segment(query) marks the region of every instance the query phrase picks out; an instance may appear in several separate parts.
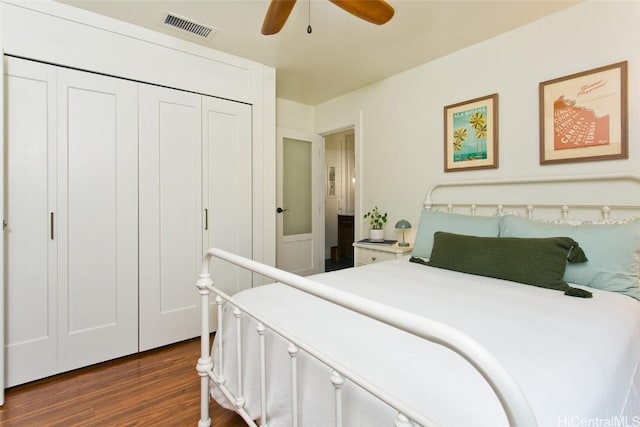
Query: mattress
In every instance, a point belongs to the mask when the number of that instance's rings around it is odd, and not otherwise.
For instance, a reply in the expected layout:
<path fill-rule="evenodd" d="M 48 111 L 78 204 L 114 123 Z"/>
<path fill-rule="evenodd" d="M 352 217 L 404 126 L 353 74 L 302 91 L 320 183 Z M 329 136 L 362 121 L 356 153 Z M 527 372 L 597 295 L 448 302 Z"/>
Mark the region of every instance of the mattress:
<path fill-rule="evenodd" d="M 406 258 L 311 276 L 312 280 L 450 325 L 473 338 L 491 352 L 521 387 L 530 404 L 540 426 L 579 425 L 625 425 L 640 421 L 640 302 L 626 295 L 594 289 L 592 299 L 572 298 L 557 291 L 415 264 Z M 281 284 L 272 284 L 244 291 L 234 296 L 237 301 L 292 335 L 312 344 L 316 349 L 443 426 L 507 426 L 507 420 L 496 396 L 481 376 L 465 361 L 449 350 Z M 331 370 L 307 354 L 299 355 L 299 425 L 324 427 L 334 424 L 334 396 L 330 378 Z M 267 388 L 268 426 L 290 426 L 290 361 L 285 340 L 267 332 Z M 391 426 L 396 412 L 349 381 L 344 386 L 344 426 Z M 244 315 L 243 356 L 244 364 L 243 385 L 247 411 L 255 418 L 259 418 L 259 352 L 255 321 Z M 224 371 L 229 389 L 235 393 L 235 326 L 229 321 L 232 317 L 228 305 L 225 309 L 226 327 L 214 340 L 214 347 L 224 342 Z M 211 394 L 222 406 L 233 409 L 214 385 Z"/>

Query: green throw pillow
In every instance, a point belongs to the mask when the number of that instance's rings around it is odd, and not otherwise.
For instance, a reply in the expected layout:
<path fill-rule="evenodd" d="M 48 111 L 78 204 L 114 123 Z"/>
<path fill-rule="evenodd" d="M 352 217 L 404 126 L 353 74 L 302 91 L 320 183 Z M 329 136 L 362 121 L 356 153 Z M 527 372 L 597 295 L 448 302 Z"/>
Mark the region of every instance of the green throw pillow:
<path fill-rule="evenodd" d="M 502 217 L 500 224 L 500 237 L 540 237 L 567 236 L 579 241 L 581 246 L 589 256 L 590 261 L 584 264 L 568 265 L 566 269 L 564 278 L 567 282 L 624 294 L 640 300 L 640 220 L 616 224 L 555 224 L 515 217 Z"/>
<path fill-rule="evenodd" d="M 511 238 L 470 236 L 436 231 L 430 260 L 427 265 L 461 272 L 503 279 L 546 288 L 564 291 L 566 295 L 590 297 L 592 293 L 571 287 L 563 280 L 567 262 L 576 263 L 586 262 L 587 258 L 577 242 L 567 237 L 533 238 Z"/>

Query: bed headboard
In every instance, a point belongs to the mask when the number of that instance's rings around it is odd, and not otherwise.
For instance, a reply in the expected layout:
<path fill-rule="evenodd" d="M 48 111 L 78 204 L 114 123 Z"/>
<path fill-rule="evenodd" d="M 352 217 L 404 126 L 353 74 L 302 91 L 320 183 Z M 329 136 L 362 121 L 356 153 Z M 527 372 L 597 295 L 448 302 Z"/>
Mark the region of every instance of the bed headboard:
<path fill-rule="evenodd" d="M 552 219 L 609 220 L 640 216 L 640 175 L 630 174 L 592 174 L 590 175 L 558 176 L 491 180 L 453 181 L 436 183 L 429 188 L 424 201 L 424 208 L 443 211 L 485 216 L 514 214 L 531 219 Z"/>

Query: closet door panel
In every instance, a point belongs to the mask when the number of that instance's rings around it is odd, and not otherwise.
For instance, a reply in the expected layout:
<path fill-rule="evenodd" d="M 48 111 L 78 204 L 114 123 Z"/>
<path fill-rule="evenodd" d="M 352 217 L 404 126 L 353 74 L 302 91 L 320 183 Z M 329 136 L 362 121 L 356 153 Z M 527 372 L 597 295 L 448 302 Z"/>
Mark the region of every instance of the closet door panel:
<path fill-rule="evenodd" d="M 50 213 L 56 211 L 55 173 L 56 169 L 56 137 L 55 132 L 56 114 L 55 110 L 56 82 L 55 67 L 7 57 L 5 83 L 7 105 L 12 106 L 6 110 L 6 198 L 6 272 L 7 288 L 6 299 L 7 319 L 6 360 L 7 386 L 12 386 L 57 373 L 57 337 L 56 240 L 51 240 Z"/>
<path fill-rule="evenodd" d="M 203 131 L 205 158 L 205 186 L 203 195 L 208 215 L 207 226 L 204 235 L 206 249 L 214 246 L 252 259 L 253 234 L 252 225 L 252 158 L 251 105 L 209 97 L 203 97 Z M 211 267 L 216 285 L 227 293 L 232 295 L 241 290 L 251 288 L 252 278 L 251 273 L 214 258 Z M 214 316 L 211 321 L 214 329 L 216 320 Z"/>
<path fill-rule="evenodd" d="M 60 370 L 67 370 L 132 353 L 137 351 L 137 308 L 138 304 L 137 231 L 137 95 L 136 84 L 128 81 L 60 68 L 59 75 L 59 179 L 59 213 L 58 224 L 60 259 L 59 270 L 59 290 Z"/>
<path fill-rule="evenodd" d="M 194 337 L 199 334 L 199 297 L 195 284 L 200 268 L 203 253 L 201 235 L 202 220 L 201 181 L 202 142 L 201 133 L 201 95 L 147 85 L 139 85 L 140 103 L 139 107 L 140 131 L 140 339 L 140 351 Z"/>

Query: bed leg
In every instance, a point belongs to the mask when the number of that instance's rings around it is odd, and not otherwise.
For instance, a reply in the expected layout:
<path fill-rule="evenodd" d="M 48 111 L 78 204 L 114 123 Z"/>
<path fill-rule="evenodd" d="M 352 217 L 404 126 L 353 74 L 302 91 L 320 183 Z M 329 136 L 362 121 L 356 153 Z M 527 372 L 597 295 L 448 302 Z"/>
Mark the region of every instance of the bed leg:
<path fill-rule="evenodd" d="M 343 416 L 342 393 L 342 388 L 346 379 L 337 371 L 333 371 L 330 377 L 331 382 L 334 387 L 335 391 L 335 427 L 343 427 Z"/>
<path fill-rule="evenodd" d="M 207 427 L 211 426 L 211 419 L 209 413 L 209 373 L 213 368 L 213 364 L 209 349 L 209 296 L 210 292 L 207 286 L 213 283 L 212 282 L 209 275 L 202 273 L 196 285 L 198 287 L 201 298 L 201 346 L 200 357 L 197 363 L 196 369 L 200 377 L 201 385 L 200 419 L 198 423 L 198 427 Z"/>
<path fill-rule="evenodd" d="M 204 376 L 200 371 L 200 361 L 198 365 L 199 374 L 201 375 L 201 415 L 200 419 L 198 423 L 198 427 L 211 427 L 211 419 L 209 415 L 209 380 L 208 375 L 205 371 Z"/>
<path fill-rule="evenodd" d="M 243 383 L 242 376 L 243 372 L 242 335 L 242 312 L 235 306 L 232 311 L 232 312 L 236 319 L 236 361 L 237 373 L 236 371 L 237 379 L 237 395 L 235 398 L 235 405 L 237 409 L 241 409 L 244 407 L 245 401 L 243 394 Z"/>
<path fill-rule="evenodd" d="M 265 335 L 266 328 L 260 321 L 257 326 L 257 332 L 259 336 L 260 358 L 260 394 L 261 408 L 260 427 L 267 427 L 266 404 L 266 358 Z"/>
<path fill-rule="evenodd" d="M 292 427 L 298 427 L 298 393 L 297 380 L 297 357 L 299 350 L 293 343 L 289 343 L 288 350 L 291 360 L 291 423 Z"/>

